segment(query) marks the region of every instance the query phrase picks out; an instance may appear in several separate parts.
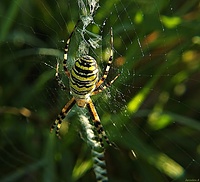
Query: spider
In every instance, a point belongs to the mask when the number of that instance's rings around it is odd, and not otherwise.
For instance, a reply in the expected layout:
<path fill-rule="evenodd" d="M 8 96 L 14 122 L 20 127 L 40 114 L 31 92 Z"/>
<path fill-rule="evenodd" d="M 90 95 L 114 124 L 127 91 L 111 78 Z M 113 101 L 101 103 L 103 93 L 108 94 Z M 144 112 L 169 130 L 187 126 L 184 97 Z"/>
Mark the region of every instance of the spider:
<path fill-rule="evenodd" d="M 101 124 L 100 119 L 93 103 L 91 99 L 91 96 L 95 95 L 101 92 L 111 85 L 114 81 L 118 78 L 119 74 L 111 81 L 108 83 L 104 83 L 104 82 L 108 75 L 113 58 L 113 33 L 111 27 L 110 34 L 110 43 L 111 45 L 110 56 L 105 69 L 103 76 L 99 79 L 99 71 L 98 66 L 96 60 L 92 57 L 88 55 L 84 55 L 76 60 L 71 70 L 68 70 L 67 62 L 69 46 L 72 35 L 73 35 L 78 24 L 78 21 L 73 30 L 67 39 L 64 51 L 63 68 L 65 73 L 69 79 L 70 92 L 73 96 L 71 100 L 65 105 L 60 113 L 57 117 L 50 129 L 51 133 L 56 127 L 56 134 L 60 139 L 59 131 L 61 127 L 62 121 L 70 110 L 76 103 L 80 107 L 87 107 L 91 115 L 96 129 L 98 134 L 99 141 L 102 147 L 104 146 L 103 141 L 103 137 L 108 145 L 112 145 L 109 140 Z M 62 81 L 58 72 L 58 65 L 57 63 L 56 75 L 55 75 L 59 85 L 62 89 L 66 90 L 66 87 Z"/>

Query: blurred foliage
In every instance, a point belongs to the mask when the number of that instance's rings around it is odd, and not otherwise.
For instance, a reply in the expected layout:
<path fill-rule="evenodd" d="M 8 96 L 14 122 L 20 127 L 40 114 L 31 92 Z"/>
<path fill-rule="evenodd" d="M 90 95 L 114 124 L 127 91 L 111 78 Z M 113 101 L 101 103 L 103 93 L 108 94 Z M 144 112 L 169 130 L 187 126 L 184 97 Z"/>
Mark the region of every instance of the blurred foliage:
<path fill-rule="evenodd" d="M 161 1 L 119 0 L 110 1 L 102 0 L 94 18 L 96 23 L 102 25 L 104 21 L 103 31 L 96 30 L 94 26 L 90 26 L 91 30 L 97 31 L 109 40 L 109 28 L 113 26 L 114 36 L 115 58 L 113 69 L 109 77 L 115 76 L 116 72 L 120 72 L 121 76 L 114 84 L 110 92 L 112 99 L 106 98 L 104 93 L 94 98 L 98 112 L 111 140 L 115 142 L 119 149 L 106 148 L 106 158 L 109 181 L 140 181 L 151 182 L 199 180 L 200 160 L 200 125 L 199 121 L 200 115 L 200 71 L 200 35 L 200 5 L 198 0 L 174 1 L 159 0 Z M 0 181 L 96 181 L 92 168 L 90 149 L 82 138 L 82 130 L 77 117 L 78 108 L 74 108 L 69 114 L 63 126 L 63 137 L 61 141 L 49 133 L 50 126 L 63 106 L 70 98 L 69 93 L 64 93 L 59 89 L 54 77 L 57 59 L 62 59 L 64 45 L 62 41 L 67 38 L 78 18 L 78 6 L 76 1 L 53 0 L 47 1 L 28 0 L 30 1 L 16 0 L 10 1 L 0 0 L 0 53 L 1 57 L 0 66 L 0 119 L 1 123 L 0 158 L 1 162 Z M 106 99 L 100 99 L 101 95 Z"/>

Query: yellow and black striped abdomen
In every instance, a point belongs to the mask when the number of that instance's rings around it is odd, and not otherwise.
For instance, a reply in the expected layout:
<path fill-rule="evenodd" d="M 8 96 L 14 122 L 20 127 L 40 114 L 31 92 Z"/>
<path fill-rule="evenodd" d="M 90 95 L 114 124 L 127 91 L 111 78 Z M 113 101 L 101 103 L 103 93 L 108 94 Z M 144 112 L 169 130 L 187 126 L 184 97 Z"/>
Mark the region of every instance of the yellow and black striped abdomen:
<path fill-rule="evenodd" d="M 93 57 L 86 55 L 76 60 L 74 66 L 72 67 L 70 79 L 70 89 L 73 95 L 77 98 L 83 98 L 88 94 L 89 94 L 94 90 L 96 86 L 96 82 L 98 81 L 98 66 L 95 59 Z"/>

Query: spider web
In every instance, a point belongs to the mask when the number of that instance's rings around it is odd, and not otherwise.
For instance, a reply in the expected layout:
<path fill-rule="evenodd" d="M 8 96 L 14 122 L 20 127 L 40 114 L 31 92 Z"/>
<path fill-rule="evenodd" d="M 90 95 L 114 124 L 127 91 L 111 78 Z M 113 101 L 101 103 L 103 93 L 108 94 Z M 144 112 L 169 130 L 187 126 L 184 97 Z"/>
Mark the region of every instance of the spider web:
<path fill-rule="evenodd" d="M 62 126 L 61 134 L 63 139 L 59 141 L 54 135 L 49 135 L 49 128 L 64 104 L 68 102 L 71 97 L 70 93 L 63 92 L 58 86 L 55 79 L 56 63 L 62 63 L 64 42 L 72 31 L 77 21 L 81 16 L 83 22 L 78 27 L 71 41 L 69 51 L 69 63 L 72 67 L 75 58 L 86 52 L 93 56 L 97 61 L 102 73 L 110 55 L 110 28 L 113 27 L 114 39 L 114 60 L 108 76 L 108 81 L 113 79 L 120 72 L 120 77 L 104 92 L 92 98 L 106 132 L 111 141 L 115 143 L 118 149 L 106 148 L 106 158 L 109 181 L 199 181 L 200 157 L 200 131 L 199 118 L 200 114 L 199 101 L 199 47 L 200 41 L 198 33 L 199 23 L 199 1 L 193 1 L 143 1 L 88 1 L 89 4 L 84 1 L 67 1 L 61 0 L 25 2 L 21 0 L 14 0 L 11 6 L 6 0 L 1 2 L 0 20 L 1 26 L 0 37 L 2 58 L 0 63 L 1 75 L 0 87 L 1 99 L 0 115 L 1 119 L 1 146 L 0 150 L 1 170 L 1 181 L 48 181 L 95 181 L 94 174 L 91 170 L 92 162 L 88 147 L 85 141 L 84 130 L 80 124 L 78 115 L 88 111 L 75 107 L 71 110 Z M 60 65 L 60 72 L 64 83 L 68 86 L 68 81 Z M 87 13 L 93 11 L 93 16 Z"/>

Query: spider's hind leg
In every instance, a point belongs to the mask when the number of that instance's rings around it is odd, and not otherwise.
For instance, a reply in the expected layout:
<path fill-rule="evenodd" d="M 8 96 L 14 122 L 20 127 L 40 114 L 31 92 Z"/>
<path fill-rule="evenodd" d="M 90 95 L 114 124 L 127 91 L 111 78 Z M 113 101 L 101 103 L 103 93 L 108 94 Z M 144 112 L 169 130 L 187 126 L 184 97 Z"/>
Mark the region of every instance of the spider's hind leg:
<path fill-rule="evenodd" d="M 103 84 L 107 77 L 113 60 L 113 32 L 111 27 L 110 34 L 110 41 L 111 47 L 110 52 L 110 56 L 105 69 L 104 72 L 103 76 L 102 76 L 98 82 L 96 84 L 96 88 L 97 88 L 101 85 Z"/>
<path fill-rule="evenodd" d="M 77 27 L 80 21 L 81 20 L 78 20 L 73 30 L 69 36 L 66 42 L 64 50 L 64 55 L 63 64 L 63 68 L 65 72 L 65 73 L 69 78 L 70 76 L 70 71 L 68 70 L 67 61 L 68 57 L 69 47 L 70 41 L 75 31 L 75 30 Z"/>

